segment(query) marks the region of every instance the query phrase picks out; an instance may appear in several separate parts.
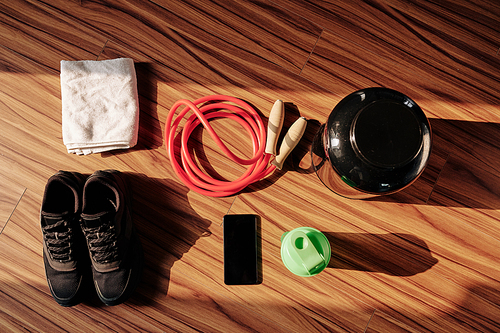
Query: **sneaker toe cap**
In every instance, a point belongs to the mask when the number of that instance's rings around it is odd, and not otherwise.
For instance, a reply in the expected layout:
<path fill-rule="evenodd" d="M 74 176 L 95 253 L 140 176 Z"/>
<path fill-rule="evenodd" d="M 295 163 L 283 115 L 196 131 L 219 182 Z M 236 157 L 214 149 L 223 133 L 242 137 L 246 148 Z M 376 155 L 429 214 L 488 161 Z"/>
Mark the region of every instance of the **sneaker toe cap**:
<path fill-rule="evenodd" d="M 113 272 L 101 273 L 95 273 L 94 276 L 95 287 L 99 297 L 105 304 L 110 305 L 114 305 L 119 303 L 122 301 L 123 297 L 131 286 L 130 285 L 130 280 L 131 270 L 127 269 L 121 269 Z"/>
<path fill-rule="evenodd" d="M 54 278 L 48 279 L 48 283 L 51 293 L 54 298 L 60 305 L 65 306 L 70 306 L 76 304 L 78 301 L 78 296 L 82 283 L 82 276 L 75 274 L 67 274 L 64 276 L 59 276 L 58 278 Z"/>

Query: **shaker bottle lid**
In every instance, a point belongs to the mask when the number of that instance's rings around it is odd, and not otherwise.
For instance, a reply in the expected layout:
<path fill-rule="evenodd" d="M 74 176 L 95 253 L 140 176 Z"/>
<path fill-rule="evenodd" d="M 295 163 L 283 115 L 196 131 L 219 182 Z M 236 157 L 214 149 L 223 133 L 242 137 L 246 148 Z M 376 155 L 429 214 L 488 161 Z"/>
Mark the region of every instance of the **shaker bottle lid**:
<path fill-rule="evenodd" d="M 306 277 L 313 276 L 318 274 L 327 267 L 331 257 L 331 250 L 329 242 L 325 235 L 316 229 L 308 227 L 301 227 L 293 230 L 282 235 L 281 255 L 284 264 L 291 272 L 299 276 Z"/>

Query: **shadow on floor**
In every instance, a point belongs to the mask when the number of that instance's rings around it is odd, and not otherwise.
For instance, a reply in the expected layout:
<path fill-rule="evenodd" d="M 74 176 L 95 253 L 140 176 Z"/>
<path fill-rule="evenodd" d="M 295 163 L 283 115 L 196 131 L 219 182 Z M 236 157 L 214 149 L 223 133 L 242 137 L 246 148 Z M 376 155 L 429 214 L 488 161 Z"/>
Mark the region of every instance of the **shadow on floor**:
<path fill-rule="evenodd" d="M 147 304 L 153 301 L 158 294 L 166 295 L 169 287 L 170 273 L 172 267 L 176 261 L 182 258 L 201 237 L 207 237 L 211 235 L 209 228 L 211 221 L 202 218 L 192 209 L 187 198 L 188 189 L 170 180 L 153 178 L 137 173 L 126 173 L 133 192 L 133 212 L 134 220 L 143 244 L 145 261 L 144 271 L 142 281 L 133 297 L 141 302 Z"/>
<path fill-rule="evenodd" d="M 433 257 L 425 242 L 414 235 L 394 233 L 384 234 L 345 233 L 324 232 L 330 243 L 332 255 L 328 268 L 353 270 L 382 273 L 394 276 L 411 276 L 427 271 L 439 261 Z"/>
<path fill-rule="evenodd" d="M 500 208 L 500 124 L 496 123 L 473 122 L 442 119 L 430 119 L 431 126 L 433 133 L 433 155 L 429 164 L 423 175 L 413 185 L 399 193 L 390 196 L 377 198 L 373 200 L 423 204 L 450 207 L 465 207 L 481 209 L 491 209 L 495 210 Z M 420 202 L 410 199 L 412 193 L 422 193 L 425 200 Z"/>

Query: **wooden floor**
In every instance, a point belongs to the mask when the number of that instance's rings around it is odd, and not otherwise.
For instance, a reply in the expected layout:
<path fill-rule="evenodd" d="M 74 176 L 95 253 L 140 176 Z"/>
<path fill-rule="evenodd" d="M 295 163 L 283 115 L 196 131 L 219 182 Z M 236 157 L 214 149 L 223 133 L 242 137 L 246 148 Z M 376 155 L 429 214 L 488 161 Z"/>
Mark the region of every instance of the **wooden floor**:
<path fill-rule="evenodd" d="M 0 331 L 47 332 L 170 331 L 234 332 L 251 331 L 264 332 L 500 332 L 500 20 L 500 4 L 495 0 L 308 0 L 140 0 L 2 0 L 0 9 Z M 86 173 L 109 168 L 126 172 L 134 189 L 134 216 L 145 250 L 145 270 L 139 289 L 126 303 L 113 307 L 103 306 L 95 295 L 71 308 L 60 307 L 51 297 L 44 274 L 39 213 L 45 183 L 58 169 Z M 316 130 L 342 98 L 355 90 L 378 85 L 399 90 L 414 99 L 429 117 L 434 135 L 433 151 L 428 168 L 413 186 L 393 196 L 362 201 L 341 198 L 323 186 L 311 168 L 308 150 Z M 193 100 L 211 94 L 227 94 L 250 102 L 263 116 L 264 124 L 275 99 L 286 101 L 286 128 L 301 115 L 309 120 L 305 136 L 282 169 L 236 195 L 217 199 L 191 192 L 174 174 L 162 138 L 169 109 L 179 99 Z M 136 65 L 140 103 L 139 145 L 131 149 L 84 156 L 68 155 L 61 136 L 60 60 L 100 60 L 131 57 Z M 223 281 L 222 217 L 226 214 L 252 213 L 261 216 L 263 282 L 258 286 L 226 286 Z M 332 259 L 327 269 L 314 278 L 302 278 L 289 273 L 280 259 L 280 235 L 299 226 L 311 226 L 326 233 L 332 245 Z M 197 137 L 202 163 L 225 178 L 234 179 L 244 169 L 226 160 L 203 130 Z M 222 138 L 242 154 L 250 155 L 250 147 L 239 127 L 228 120 L 213 121 Z"/>

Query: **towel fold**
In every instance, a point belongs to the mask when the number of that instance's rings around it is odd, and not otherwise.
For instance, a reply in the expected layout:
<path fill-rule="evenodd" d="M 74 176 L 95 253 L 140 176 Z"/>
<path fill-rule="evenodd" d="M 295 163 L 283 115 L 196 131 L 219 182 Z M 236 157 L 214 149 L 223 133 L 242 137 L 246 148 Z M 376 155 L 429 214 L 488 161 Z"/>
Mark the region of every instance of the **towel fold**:
<path fill-rule="evenodd" d="M 69 153 L 84 155 L 118 149 L 126 149 L 136 145 L 138 137 L 139 109 L 136 74 L 133 59 L 120 58 L 111 60 L 95 61 L 61 61 L 61 72 L 62 128 L 63 141 Z"/>

